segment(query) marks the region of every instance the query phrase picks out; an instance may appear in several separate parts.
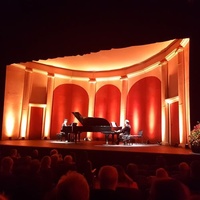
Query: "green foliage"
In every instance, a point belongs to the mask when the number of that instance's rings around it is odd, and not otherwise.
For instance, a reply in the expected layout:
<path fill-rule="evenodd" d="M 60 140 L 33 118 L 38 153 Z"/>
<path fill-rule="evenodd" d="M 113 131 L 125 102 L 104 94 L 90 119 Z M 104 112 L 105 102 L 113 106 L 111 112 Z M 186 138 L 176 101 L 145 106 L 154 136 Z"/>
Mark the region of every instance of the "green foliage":
<path fill-rule="evenodd" d="M 197 125 L 195 125 L 193 129 L 190 133 L 189 138 L 189 142 L 191 146 L 200 146 L 200 122 L 198 121 L 197 120 Z"/>

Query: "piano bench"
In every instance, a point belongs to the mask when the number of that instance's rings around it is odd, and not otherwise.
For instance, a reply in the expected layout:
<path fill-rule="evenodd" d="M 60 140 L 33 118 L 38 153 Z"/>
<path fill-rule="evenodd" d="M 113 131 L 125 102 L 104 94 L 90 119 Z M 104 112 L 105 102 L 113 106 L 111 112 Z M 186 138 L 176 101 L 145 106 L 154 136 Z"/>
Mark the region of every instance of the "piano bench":
<path fill-rule="evenodd" d="M 127 143 L 130 144 L 138 143 L 138 140 L 141 140 L 141 143 L 143 143 L 143 138 L 141 136 L 135 135 L 130 135 L 129 137 L 129 141 L 128 139 Z"/>
<path fill-rule="evenodd" d="M 64 133 L 65 132 L 61 132 L 56 134 L 57 140 L 58 140 L 62 141 L 63 139 L 64 136 L 65 138 Z"/>

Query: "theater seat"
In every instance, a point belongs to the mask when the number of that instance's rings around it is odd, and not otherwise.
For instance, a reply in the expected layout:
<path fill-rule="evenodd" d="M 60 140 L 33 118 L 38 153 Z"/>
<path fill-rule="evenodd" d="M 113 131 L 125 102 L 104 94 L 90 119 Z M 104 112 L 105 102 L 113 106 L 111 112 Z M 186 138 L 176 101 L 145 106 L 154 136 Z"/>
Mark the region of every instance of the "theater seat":
<path fill-rule="evenodd" d="M 134 188 L 122 187 L 117 187 L 115 192 L 116 192 L 117 199 L 124 200 L 140 200 L 144 199 L 142 194 L 140 190 Z"/>

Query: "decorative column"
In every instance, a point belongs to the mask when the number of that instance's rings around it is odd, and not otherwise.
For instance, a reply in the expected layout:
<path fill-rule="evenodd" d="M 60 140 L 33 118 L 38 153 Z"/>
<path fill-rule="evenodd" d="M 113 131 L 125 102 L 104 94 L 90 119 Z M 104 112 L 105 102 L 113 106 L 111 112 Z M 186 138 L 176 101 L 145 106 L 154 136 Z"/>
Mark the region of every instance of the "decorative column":
<path fill-rule="evenodd" d="M 50 124 L 51 120 L 52 106 L 53 95 L 54 85 L 54 74 L 48 74 L 47 85 L 47 96 L 46 107 L 45 118 L 45 122 L 43 138 L 46 139 L 50 139 Z"/>
<path fill-rule="evenodd" d="M 168 126 L 169 122 L 168 120 L 169 116 L 168 110 L 169 111 L 168 105 L 165 100 L 168 96 L 168 64 L 167 60 L 162 60 L 160 64 L 161 68 L 161 108 L 162 106 L 161 111 L 162 120 L 161 118 L 162 123 L 162 127 L 161 125 L 162 130 L 161 141 L 163 145 L 169 144 L 169 133 L 168 135 L 169 130 Z"/>
<path fill-rule="evenodd" d="M 179 105 L 179 133 L 180 143 L 183 147 L 187 142 L 188 128 L 186 124 L 186 91 L 185 70 L 184 53 L 183 47 L 179 47 L 177 50 L 178 54 L 178 87 Z"/>
<path fill-rule="evenodd" d="M 122 76 L 120 80 L 121 80 L 121 107 L 120 114 L 121 112 L 120 120 L 120 124 L 123 125 L 124 123 L 124 121 L 126 117 L 126 108 L 127 102 L 128 86 L 128 77 L 126 76 Z"/>
<path fill-rule="evenodd" d="M 27 133 L 27 129 L 28 113 L 28 109 L 29 103 L 32 87 L 32 69 L 28 68 L 25 69 L 24 85 L 23 94 L 22 105 L 21 120 L 20 129 L 20 133 L 19 138 L 24 139 L 26 138 Z"/>
<path fill-rule="evenodd" d="M 96 88 L 96 79 L 92 78 L 89 81 L 89 105 L 88 116 L 93 117 L 94 115 L 95 98 Z M 87 132 L 87 135 L 86 140 L 91 140 L 92 138 L 92 132 Z"/>

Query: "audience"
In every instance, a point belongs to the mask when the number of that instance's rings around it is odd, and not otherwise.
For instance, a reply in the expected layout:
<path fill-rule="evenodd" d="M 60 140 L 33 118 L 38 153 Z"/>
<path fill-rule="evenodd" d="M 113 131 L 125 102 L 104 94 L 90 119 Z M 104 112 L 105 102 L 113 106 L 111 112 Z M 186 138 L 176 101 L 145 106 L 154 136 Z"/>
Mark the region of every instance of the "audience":
<path fill-rule="evenodd" d="M 45 190 L 46 191 L 50 191 L 54 186 L 56 184 L 54 180 L 54 176 L 53 172 L 51 168 L 51 157 L 47 155 L 47 156 L 42 157 L 41 162 L 40 169 L 39 173 L 42 179 Z"/>
<path fill-rule="evenodd" d="M 77 161 L 77 171 L 82 174 L 83 174 L 87 181 L 91 189 L 92 188 L 94 187 L 96 169 L 94 168 L 93 167 L 92 161 L 88 158 L 88 154 L 87 151 L 82 151 L 84 152 L 81 152 L 79 159 Z"/>
<path fill-rule="evenodd" d="M 178 180 L 187 185 L 189 184 L 190 174 L 190 168 L 189 164 L 186 163 L 186 162 L 182 162 L 178 164 L 178 172 L 174 174 L 171 175 L 172 177 Z"/>
<path fill-rule="evenodd" d="M 183 184 L 179 181 L 175 179 L 171 178 L 161 178 L 154 181 L 151 186 L 149 196 L 149 200 L 190 200 L 190 192 L 188 187 Z"/>
<path fill-rule="evenodd" d="M 104 166 L 100 168 L 98 176 L 99 180 L 100 187 L 101 189 L 116 190 L 116 189 L 118 182 L 118 173 L 115 167 L 111 166 Z"/>
<path fill-rule="evenodd" d="M 13 188 L 11 196 L 12 196 L 11 200 L 26 199 L 33 200 L 35 199 L 42 200 L 43 194 L 43 192 L 42 183 L 39 175 L 40 163 L 36 158 L 36 160 L 32 160 L 31 161 L 30 156 L 24 156 L 19 159 L 18 168 L 19 169 L 15 170 L 15 184 Z"/>
<path fill-rule="evenodd" d="M 148 187 L 147 179 L 147 175 L 143 175 L 146 174 L 142 172 L 145 170 L 139 170 L 138 165 L 134 163 L 129 163 L 126 167 L 126 172 L 129 177 L 138 184 L 138 188 L 142 191 L 146 191 L 146 190 Z"/>
<path fill-rule="evenodd" d="M 14 163 L 13 159 L 9 156 L 4 156 L 1 161 L 0 172 L 0 193 L 2 193 L 9 197 L 10 195 L 11 197 L 12 190 L 15 186 L 15 176 L 13 174 L 13 163 Z"/>
<path fill-rule="evenodd" d="M 94 189 L 91 189 L 90 192 L 90 200 L 98 200 L 109 199 L 113 200 L 117 198 L 117 196 L 115 192 L 117 186 L 118 180 L 118 173 L 115 167 L 107 165 L 100 167 L 100 169 L 98 175 L 99 187 Z"/>
<path fill-rule="evenodd" d="M 190 165 L 190 176 L 188 185 L 193 195 L 194 194 L 200 194 L 200 160 L 193 160 Z"/>
<path fill-rule="evenodd" d="M 117 169 L 118 175 L 118 182 L 117 187 L 120 188 L 118 187 L 122 188 L 120 187 L 133 188 L 138 189 L 138 187 L 137 182 L 133 181 L 127 174 L 124 169 L 121 165 L 115 165 L 113 166 Z"/>
<path fill-rule="evenodd" d="M 52 156 L 54 154 L 58 154 L 58 150 L 57 149 L 54 149 L 50 150 L 50 156 Z"/>
<path fill-rule="evenodd" d="M 34 149 L 31 153 L 32 160 L 33 159 L 39 159 L 39 153 L 38 149 Z"/>
<path fill-rule="evenodd" d="M 139 162 L 140 170 L 137 163 L 137 159 L 133 158 L 133 162 L 127 164 L 125 168 L 120 164 L 112 165 L 103 165 L 98 168 L 93 168 L 92 162 L 88 157 L 87 150 L 77 155 L 68 152 L 64 157 L 59 153 L 57 149 L 52 149 L 49 155 L 44 155 L 39 160 L 39 151 L 35 149 L 28 155 L 20 156 L 17 149 L 13 147 L 8 154 L 1 158 L 0 167 L 0 199 L 9 200 L 27 199 L 48 200 L 76 199 L 91 200 L 109 199 L 118 200 L 126 199 L 127 200 L 163 200 L 168 199 L 173 200 L 195 200 L 200 199 L 200 160 L 194 160 L 189 164 L 186 162 L 180 162 L 175 165 L 166 164 L 165 156 L 157 156 L 155 162 L 148 166 Z"/>
<path fill-rule="evenodd" d="M 75 171 L 69 171 L 67 174 L 62 176 L 58 182 L 55 189 L 56 199 L 57 200 L 89 200 L 89 195 L 90 191 L 89 186 L 84 176 L 79 173 Z"/>

